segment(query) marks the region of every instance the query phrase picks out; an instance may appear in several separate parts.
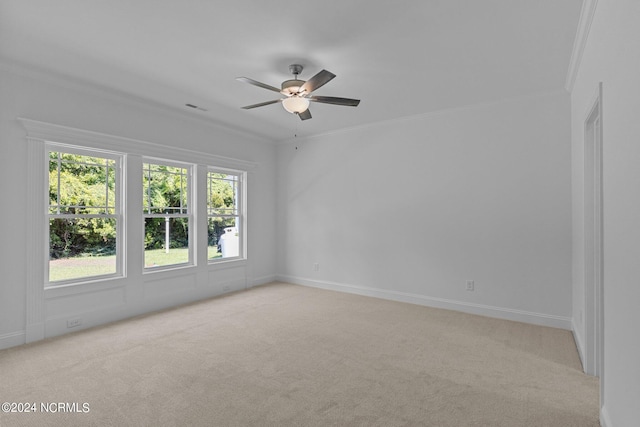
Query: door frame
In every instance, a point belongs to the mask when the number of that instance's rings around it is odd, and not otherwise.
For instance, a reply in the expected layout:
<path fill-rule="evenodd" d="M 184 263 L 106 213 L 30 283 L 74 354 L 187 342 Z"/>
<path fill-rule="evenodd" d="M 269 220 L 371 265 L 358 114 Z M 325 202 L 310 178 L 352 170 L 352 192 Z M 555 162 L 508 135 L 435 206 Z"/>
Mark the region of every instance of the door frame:
<path fill-rule="evenodd" d="M 602 82 L 599 82 L 596 95 L 586 115 L 584 131 L 584 276 L 585 350 L 584 369 L 586 373 L 600 377 L 600 393 L 602 406 L 604 379 L 603 371 L 604 365 L 604 252 L 603 236 L 604 234 L 603 213 L 603 137 Z"/>

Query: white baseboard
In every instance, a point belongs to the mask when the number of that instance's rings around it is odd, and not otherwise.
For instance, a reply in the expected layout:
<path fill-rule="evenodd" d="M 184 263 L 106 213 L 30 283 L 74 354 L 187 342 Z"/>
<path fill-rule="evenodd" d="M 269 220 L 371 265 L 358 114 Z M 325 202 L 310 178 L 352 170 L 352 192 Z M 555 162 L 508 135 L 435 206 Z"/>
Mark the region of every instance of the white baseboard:
<path fill-rule="evenodd" d="M 6 334 L 0 335 L 0 350 L 21 345 L 25 343 L 26 335 L 25 331 L 17 331 L 19 332 L 14 332 Z"/>
<path fill-rule="evenodd" d="M 610 419 L 606 406 L 602 406 L 600 410 L 600 423 L 601 427 L 613 427 L 613 425 L 610 420 Z"/>
<path fill-rule="evenodd" d="M 29 343 L 41 340 L 45 338 L 45 321 L 39 322 L 26 325 L 25 335 L 25 339 L 26 343 Z"/>
<path fill-rule="evenodd" d="M 256 277 L 251 280 L 248 284 L 248 287 L 253 287 L 262 285 L 273 282 L 277 280 L 277 276 L 275 275 L 267 275 L 269 276 Z"/>
<path fill-rule="evenodd" d="M 575 323 L 575 319 L 572 319 L 571 322 L 572 328 L 571 328 L 574 339 L 582 366 L 583 371 L 584 373 L 584 367 L 585 363 L 584 356 L 584 346 L 581 335 L 579 334 Z"/>
<path fill-rule="evenodd" d="M 437 308 L 446 309 L 490 317 L 564 329 L 572 330 L 571 318 L 559 316 L 500 307 L 491 306 L 433 297 L 417 294 L 394 291 L 334 282 L 316 280 L 286 275 L 277 275 L 277 280 L 305 286 L 313 287 L 361 295 Z"/>

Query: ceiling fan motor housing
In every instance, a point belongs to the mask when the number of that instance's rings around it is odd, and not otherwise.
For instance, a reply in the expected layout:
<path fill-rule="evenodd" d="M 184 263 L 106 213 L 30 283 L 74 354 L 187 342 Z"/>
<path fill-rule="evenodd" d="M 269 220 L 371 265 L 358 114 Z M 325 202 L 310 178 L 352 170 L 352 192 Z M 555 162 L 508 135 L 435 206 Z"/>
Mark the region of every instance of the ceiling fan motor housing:
<path fill-rule="evenodd" d="M 302 71 L 304 67 L 302 65 L 298 64 L 291 64 L 289 67 L 289 71 L 294 75 L 297 77 Z"/>
<path fill-rule="evenodd" d="M 299 93 L 301 87 L 305 82 L 304 80 L 290 79 L 292 80 L 287 80 L 282 83 L 281 88 L 281 93 L 285 95 L 290 96 L 295 95 Z"/>

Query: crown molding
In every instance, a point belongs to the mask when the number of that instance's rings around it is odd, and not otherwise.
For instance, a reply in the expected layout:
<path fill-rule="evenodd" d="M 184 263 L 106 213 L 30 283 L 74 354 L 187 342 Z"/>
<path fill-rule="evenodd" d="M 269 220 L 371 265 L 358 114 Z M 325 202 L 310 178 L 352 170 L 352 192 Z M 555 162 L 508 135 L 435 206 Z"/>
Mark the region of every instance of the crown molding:
<path fill-rule="evenodd" d="M 572 91 L 579 69 L 595 12 L 597 4 L 597 0 L 584 0 L 582 6 L 580 18 L 573 47 L 565 84 L 565 88 L 568 92 Z"/>
<path fill-rule="evenodd" d="M 170 147 L 151 142 L 102 133 L 23 118 L 16 119 L 27 131 L 27 140 L 45 142 L 45 141 L 71 145 L 78 145 L 102 150 L 108 146 L 110 151 L 146 156 L 162 157 L 179 161 L 198 163 L 205 162 L 212 166 L 250 171 L 258 166 L 257 162 L 210 154 L 177 147 Z"/>
<path fill-rule="evenodd" d="M 471 111 L 478 109 L 502 105 L 502 104 L 519 102 L 523 100 L 540 98 L 561 95 L 566 96 L 566 91 L 562 88 L 552 90 L 526 94 L 474 103 L 447 108 L 421 113 L 364 123 L 359 125 L 303 136 L 285 139 L 275 142 L 279 146 L 289 145 L 303 141 L 311 140 L 332 135 L 337 135 L 365 129 L 369 129 L 397 124 L 402 124 L 413 121 L 446 115 L 458 112 Z"/>
<path fill-rule="evenodd" d="M 59 72 L 43 68 L 5 56 L 0 51 L 0 70 L 18 76 L 46 82 L 62 88 L 72 90 L 87 95 L 101 98 L 166 115 L 188 120 L 215 129 L 225 131 L 251 141 L 272 144 L 276 141 L 261 135 L 217 120 L 213 117 L 208 117 L 204 115 L 165 104 L 84 79 L 63 74 Z"/>

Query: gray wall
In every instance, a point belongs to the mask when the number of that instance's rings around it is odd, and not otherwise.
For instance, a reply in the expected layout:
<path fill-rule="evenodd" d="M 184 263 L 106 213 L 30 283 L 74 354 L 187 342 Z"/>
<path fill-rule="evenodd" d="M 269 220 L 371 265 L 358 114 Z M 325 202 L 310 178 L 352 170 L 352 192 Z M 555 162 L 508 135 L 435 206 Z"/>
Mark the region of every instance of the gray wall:
<path fill-rule="evenodd" d="M 29 193 L 27 186 L 28 158 L 26 132 L 16 118 L 25 118 L 153 143 L 146 154 L 152 156 L 167 152 L 163 147 L 176 147 L 201 153 L 230 157 L 255 164 L 248 177 L 248 206 L 252 213 L 248 219 L 250 233 L 248 244 L 249 262 L 222 270 L 208 266 L 204 263 L 189 269 L 143 276 L 136 263 L 142 263 L 141 252 L 130 250 L 126 257 L 131 267 L 127 277 L 97 286 L 77 286 L 70 289 L 45 292 L 43 306 L 45 337 L 67 332 L 66 318 L 82 317 L 84 328 L 149 311 L 219 294 L 227 287 L 233 290 L 271 281 L 275 276 L 276 255 L 273 247 L 275 240 L 275 150 L 271 143 L 194 118 L 180 112 L 146 103 L 106 90 L 2 63 L 0 69 L 0 192 L 3 202 L 0 230 L 2 241 L 0 248 L 0 348 L 25 342 L 27 270 L 34 268 L 25 261 L 33 250 L 31 243 L 25 240 L 28 214 L 28 197 L 39 197 Z"/>
<path fill-rule="evenodd" d="M 408 118 L 312 138 L 291 141 L 278 147 L 278 276 L 292 282 L 460 310 L 571 329 L 571 202 L 570 99 L 567 93 L 557 92 Z M 466 280 L 475 281 L 475 292 L 466 291 Z"/>

